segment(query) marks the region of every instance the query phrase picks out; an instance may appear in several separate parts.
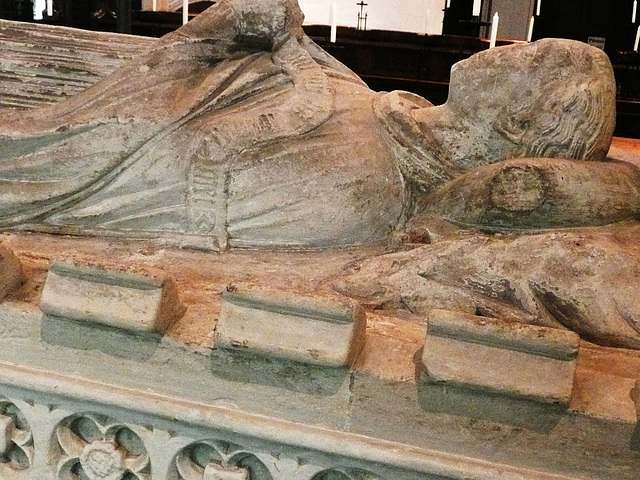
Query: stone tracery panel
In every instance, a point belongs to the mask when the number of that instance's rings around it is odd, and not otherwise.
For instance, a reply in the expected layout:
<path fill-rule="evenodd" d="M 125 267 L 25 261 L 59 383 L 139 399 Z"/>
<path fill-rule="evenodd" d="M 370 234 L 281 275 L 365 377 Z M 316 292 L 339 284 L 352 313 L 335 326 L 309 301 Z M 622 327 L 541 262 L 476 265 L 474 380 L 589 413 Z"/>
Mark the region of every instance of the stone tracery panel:
<path fill-rule="evenodd" d="M 174 463 L 173 472 L 169 475 L 169 479 L 190 480 L 273 480 L 271 473 L 265 465 L 257 456 L 238 445 L 223 441 L 200 441 L 183 448 L 177 455 Z"/>
<path fill-rule="evenodd" d="M 0 396 L 0 447 L 4 456 L 0 465 L 0 479 L 71 480 L 383 480 L 377 476 L 355 468 L 332 468 L 330 464 L 322 466 L 296 451 L 274 449 L 272 445 L 263 449 L 254 444 L 247 446 L 220 439 L 197 440 L 186 437 L 172 443 L 173 434 L 161 428 L 156 428 L 153 421 L 143 424 L 120 421 L 97 410 L 74 413 L 64 407 L 26 401 Z M 154 469 L 152 474 L 151 464 L 165 464 Z M 33 442 L 46 437 L 51 441 Z M 165 454 L 167 463 L 160 461 Z"/>
<path fill-rule="evenodd" d="M 60 454 L 57 467 L 57 480 L 151 480 L 151 472 L 150 457 L 142 440 L 131 428 L 108 417 L 94 414 L 84 414 L 67 417 L 56 427 L 55 434 Z"/>
<path fill-rule="evenodd" d="M 167 480 L 382 480 L 381 478 L 367 471 L 356 468 L 331 468 L 325 469 L 305 462 L 299 458 L 291 458 L 274 453 L 266 454 L 253 453 L 236 444 L 224 441 L 210 440 L 205 440 L 190 444 L 182 449 L 175 458 Z"/>
<path fill-rule="evenodd" d="M 0 397 L 0 477 L 5 478 L 10 476 L 12 472 L 28 469 L 31 465 L 33 460 L 34 448 L 33 437 L 30 426 L 21 410 L 13 403 L 6 398 Z"/>
<path fill-rule="evenodd" d="M 0 471 L 1 480 L 313 480 L 423 480 L 441 478 L 496 478 L 504 476 L 527 479 L 570 479 L 566 476 L 514 467 L 429 451 L 360 436 L 284 422 L 275 418 L 268 420 L 217 407 L 101 384 L 27 368 L 0 363 L 0 379 L 4 396 L 0 396 L 0 418 L 10 417 L 0 444 L 5 450 L 5 460 L 12 457 L 13 463 L 0 464 L 0 468 L 12 467 L 13 471 Z M 24 451 L 25 457 L 7 454 L 9 448 Z M 110 404 L 103 403 L 107 393 L 111 393 Z M 119 411 L 116 421 L 112 416 L 115 408 Z"/>

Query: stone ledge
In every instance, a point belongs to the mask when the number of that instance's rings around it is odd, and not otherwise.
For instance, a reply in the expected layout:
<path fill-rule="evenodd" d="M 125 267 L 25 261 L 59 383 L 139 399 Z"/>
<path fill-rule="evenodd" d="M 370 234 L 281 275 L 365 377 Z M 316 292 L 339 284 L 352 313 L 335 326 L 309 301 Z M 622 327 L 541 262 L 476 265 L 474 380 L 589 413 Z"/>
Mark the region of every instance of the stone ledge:
<path fill-rule="evenodd" d="M 553 403 L 568 406 L 571 396 L 579 342 L 579 337 L 574 333 L 556 329 L 504 322 L 500 320 L 439 310 L 434 310 L 428 318 L 428 331 L 422 356 L 422 362 L 428 381 L 434 383 L 443 383 L 476 390 L 482 390 L 547 403 Z"/>
<path fill-rule="evenodd" d="M 216 340 L 215 347 L 231 350 L 238 350 L 311 364 L 334 367 L 350 366 L 363 344 L 366 317 L 362 308 L 357 304 L 328 298 L 294 295 L 281 292 L 254 289 L 242 292 L 226 292 L 223 296 L 220 315 L 216 330 Z"/>
<path fill-rule="evenodd" d="M 55 372 L 8 364 L 0 361 L 0 383 L 3 387 L 3 394 L 12 399 L 16 396 L 26 399 L 20 402 L 24 406 L 37 404 L 39 399 L 46 399 L 46 405 L 54 405 L 64 413 L 70 408 L 83 412 L 93 411 L 98 414 L 111 415 L 124 413 L 148 430 L 159 432 L 168 423 L 173 431 L 169 436 L 172 442 L 162 441 L 165 449 L 185 444 L 179 432 L 198 430 L 196 437 L 202 438 L 204 430 L 217 435 L 228 435 L 233 442 L 240 436 L 250 443 L 268 442 L 266 448 L 278 457 L 273 445 L 282 445 L 283 451 L 292 452 L 285 445 L 293 447 L 295 452 L 308 458 L 333 458 L 332 463 L 340 465 L 357 464 L 387 480 L 447 478 L 453 480 L 473 479 L 478 480 L 580 480 L 576 477 L 487 461 L 420 448 L 401 443 L 248 413 L 226 407 L 216 406 L 88 380 L 59 374 Z M 38 471 L 41 476 L 43 471 L 54 466 L 41 465 Z M 153 480 L 166 478 L 163 474 L 154 475 Z M 285 474 L 273 477 L 277 480 L 288 478 Z M 38 408 L 40 416 L 50 409 Z M 37 458 L 41 460 L 47 458 L 43 451 Z M 35 475 L 27 477 L 40 480 L 45 477 Z M 36 434 L 35 439 L 51 438 Z M 37 430 L 39 426 L 32 423 L 31 427 Z M 47 445 L 35 447 L 46 449 Z"/>
<path fill-rule="evenodd" d="M 99 266 L 79 265 L 68 262 L 55 262 L 51 263 L 40 301 L 40 308 L 46 315 L 79 321 L 99 324 L 140 333 L 164 333 L 176 319 L 184 314 L 184 308 L 179 301 L 174 282 L 166 275 L 160 272 L 133 273 L 125 271 L 110 270 Z"/>

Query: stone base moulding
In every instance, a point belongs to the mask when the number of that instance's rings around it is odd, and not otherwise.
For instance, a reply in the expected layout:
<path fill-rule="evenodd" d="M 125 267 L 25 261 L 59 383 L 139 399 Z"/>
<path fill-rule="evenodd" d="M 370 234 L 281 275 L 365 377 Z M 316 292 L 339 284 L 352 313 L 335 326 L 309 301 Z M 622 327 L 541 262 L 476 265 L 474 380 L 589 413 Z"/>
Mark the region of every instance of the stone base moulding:
<path fill-rule="evenodd" d="M 366 317 L 362 308 L 355 303 L 347 303 L 328 298 L 300 296 L 271 291 L 254 289 L 241 292 L 226 292 L 223 297 L 221 311 L 216 330 L 216 348 L 235 350 L 310 364 L 332 367 L 349 366 L 362 346 L 366 324 Z"/>
<path fill-rule="evenodd" d="M 521 398 L 546 403 L 568 406 L 572 391 L 578 351 L 579 337 L 573 332 L 516 323 L 510 323 L 495 319 L 440 310 L 434 310 L 429 317 L 427 334 L 421 362 L 428 382 L 446 384 Z"/>
<path fill-rule="evenodd" d="M 112 270 L 96 266 L 81 265 L 65 262 L 52 262 L 46 280 L 40 302 L 40 308 L 46 315 L 108 326 L 140 333 L 164 333 L 174 321 L 183 315 L 185 309 L 179 300 L 174 282 L 165 274 L 153 272 L 135 273 Z"/>
<path fill-rule="evenodd" d="M 196 480 L 216 478 L 240 480 L 248 469 L 251 480 L 326 480 L 335 478 L 355 480 L 460 480 L 464 479 L 485 480 L 579 480 L 575 477 L 481 460 L 417 447 L 401 443 L 249 413 L 230 408 L 142 391 L 31 368 L 0 362 L 0 393 L 21 410 L 23 428 L 29 427 L 28 439 L 35 450 L 32 462 L 25 463 L 22 470 L 14 470 L 15 476 L 1 478 L 38 480 L 90 478 L 109 479 L 111 474 L 138 480 Z M 89 470 L 95 477 L 86 477 Z M 81 469 L 84 476 L 76 476 Z"/>

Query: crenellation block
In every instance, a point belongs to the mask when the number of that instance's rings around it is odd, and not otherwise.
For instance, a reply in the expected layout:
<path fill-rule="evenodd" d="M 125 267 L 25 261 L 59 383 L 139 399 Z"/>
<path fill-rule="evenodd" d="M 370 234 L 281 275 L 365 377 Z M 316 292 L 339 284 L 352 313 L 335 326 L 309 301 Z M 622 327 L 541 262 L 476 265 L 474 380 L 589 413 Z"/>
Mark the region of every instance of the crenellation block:
<path fill-rule="evenodd" d="M 568 405 L 571 395 L 578 351 L 579 338 L 575 333 L 557 329 L 507 322 L 496 319 L 440 310 L 435 310 L 429 315 L 427 333 L 422 358 L 422 364 L 428 382 L 454 385 L 459 387 L 486 391 L 546 403 Z"/>
<path fill-rule="evenodd" d="M 164 333 L 179 318 L 184 314 L 185 309 L 179 300 L 175 284 L 171 278 L 161 272 L 146 271 L 141 273 L 115 270 L 93 265 L 82 265 L 66 262 L 52 262 L 47 277 L 40 301 L 40 308 L 46 315 L 99 324 L 140 333 Z"/>
<path fill-rule="evenodd" d="M 311 364 L 335 367 L 349 366 L 362 346 L 366 324 L 366 317 L 362 308 L 355 302 L 348 303 L 324 297 L 309 297 L 255 289 L 242 292 L 227 292 L 223 297 L 220 315 L 216 329 L 216 347 L 232 350 L 238 350 Z"/>

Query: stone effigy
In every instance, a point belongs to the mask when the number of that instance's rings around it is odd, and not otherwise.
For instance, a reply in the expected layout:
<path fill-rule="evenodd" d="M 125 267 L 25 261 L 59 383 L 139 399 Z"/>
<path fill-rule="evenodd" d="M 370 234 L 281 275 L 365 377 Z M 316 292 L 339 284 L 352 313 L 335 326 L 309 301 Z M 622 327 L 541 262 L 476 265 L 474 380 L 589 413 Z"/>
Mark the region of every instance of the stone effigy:
<path fill-rule="evenodd" d="M 311 248 L 353 245 L 382 239 L 423 208 L 463 223 L 510 228 L 601 224 L 631 218 L 638 209 L 638 173 L 635 167 L 608 162 L 604 165 L 575 163 L 587 160 L 604 160 L 614 127 L 615 83 L 605 54 L 576 42 L 555 39 L 484 52 L 454 67 L 449 102 L 439 107 L 408 93 L 377 94 L 367 89 L 357 77 L 314 45 L 301 31 L 302 14 L 295 2 L 223 1 L 89 89 L 65 101 L 30 112 L 4 113 L 0 129 L 2 164 L 0 197 L 2 226 L 52 232 L 174 238 L 174 243 L 209 249 L 232 247 L 277 248 Z M 476 207 L 497 219 L 478 218 L 472 213 L 450 211 L 451 196 L 469 195 L 452 182 L 442 193 L 433 191 L 467 173 L 476 177 L 483 171 L 485 178 L 458 181 L 484 196 L 481 185 L 503 182 L 492 189 L 493 205 Z M 598 191 L 599 209 L 593 209 L 590 197 L 571 190 L 577 182 L 590 182 L 586 191 Z M 505 160 L 528 157 L 555 158 L 553 162 L 522 160 L 503 166 Z"/>
<path fill-rule="evenodd" d="M 295 1 L 264 2 L 225 0 L 88 89 L 64 101 L 35 110 L 5 112 L 0 123 L 0 223 L 5 229 L 88 235 L 162 238 L 164 242 L 210 250 L 232 247 L 269 248 L 329 248 L 368 243 L 432 217 L 489 231 L 595 226 L 635 219 L 640 207 L 640 170 L 630 162 L 605 161 L 615 124 L 615 82 L 605 53 L 575 41 L 550 39 L 483 52 L 453 67 L 449 100 L 440 107 L 407 92 L 373 93 L 350 71 L 319 49 L 301 30 L 302 15 Z M 575 319 L 575 308 L 570 319 L 559 322 L 597 342 L 637 348 L 640 332 L 635 314 Z M 567 315 L 567 311 L 524 308 L 521 317 L 545 325 L 544 317 Z M 518 242 L 545 255 L 552 250 L 527 236 Z M 559 255 L 554 260 L 567 266 L 576 260 L 569 255 Z M 511 258 L 499 248 L 490 255 Z M 634 258 L 623 265 L 637 265 Z"/>
<path fill-rule="evenodd" d="M 374 305 L 425 315 L 437 308 L 558 328 L 565 328 L 578 332 L 583 339 L 604 345 L 640 349 L 640 313 L 636 299 L 636 283 L 640 272 L 639 253 L 635 240 L 638 226 L 606 232 L 591 231 L 577 232 L 567 231 L 515 237 L 497 238 L 478 234 L 470 238 L 451 239 L 409 251 L 381 256 L 363 262 L 358 272 L 335 283 L 339 290 Z"/>
<path fill-rule="evenodd" d="M 16 79 L 30 77 L 34 102 L 51 103 L 71 83 L 73 96 L 35 110 L 3 109 L 0 118 L 0 296 L 0 478 L 186 480 L 225 478 L 324 480 L 334 479 L 515 478 L 534 479 L 635 478 L 639 460 L 640 316 L 635 293 L 640 264 L 637 215 L 640 158 L 629 149 L 609 148 L 614 124 L 615 86 L 607 57 L 599 50 L 568 40 L 546 40 L 485 51 L 453 67 L 450 100 L 440 107 L 407 92 L 375 93 L 301 33 L 301 15 L 294 1 L 223 0 L 178 31 L 160 40 L 102 36 L 45 26 L 0 25 L 1 53 L 16 29 L 35 56 L 20 53 L 7 64 L 0 55 L 0 73 L 16 66 L 25 73 L 0 77 L 0 105 L 30 106 L 28 95 L 11 97 Z M 83 73 L 82 58 L 99 63 L 102 54 L 109 60 Z M 33 35 L 47 39 L 39 52 Z"/>
<path fill-rule="evenodd" d="M 30 113 L 20 112 L 3 116 L 2 150 L 11 166 L 4 174 L 3 224 L 68 233 L 78 232 L 132 236 L 178 236 L 178 243 L 209 249 L 231 246 L 270 247 L 319 247 L 356 244 L 380 238 L 396 227 L 403 213 L 404 182 L 377 132 L 371 103 L 375 95 L 354 75 L 318 49 L 301 31 L 302 15 L 295 2 L 222 2 L 88 90 L 62 103 Z M 353 162 L 340 162 L 349 156 Z M 38 184 L 28 183 L 35 176 Z"/>

